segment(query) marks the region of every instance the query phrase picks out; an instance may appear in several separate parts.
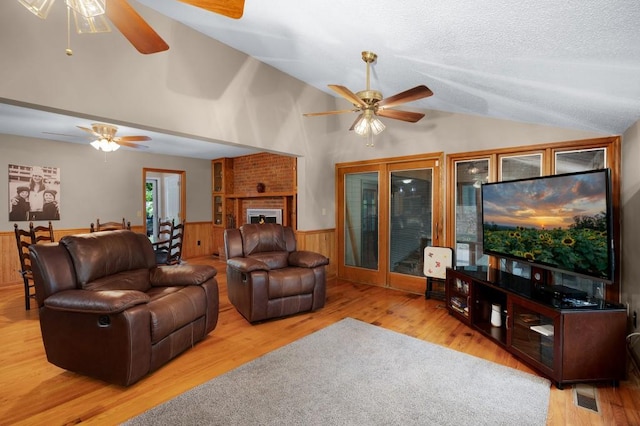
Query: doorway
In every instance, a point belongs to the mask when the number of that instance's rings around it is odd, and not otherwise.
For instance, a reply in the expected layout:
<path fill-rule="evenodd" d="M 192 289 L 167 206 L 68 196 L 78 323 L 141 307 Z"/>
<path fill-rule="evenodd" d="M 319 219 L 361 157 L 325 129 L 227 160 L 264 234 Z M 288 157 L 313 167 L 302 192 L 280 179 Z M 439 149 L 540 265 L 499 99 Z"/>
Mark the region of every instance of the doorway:
<path fill-rule="evenodd" d="M 185 179 L 186 175 L 185 171 L 143 168 L 143 203 L 145 215 L 145 231 L 148 237 L 154 237 L 158 235 L 160 221 L 173 220 L 177 222 L 185 221 L 186 216 L 186 198 Z"/>
<path fill-rule="evenodd" d="M 427 245 L 439 245 L 442 237 L 442 211 L 440 166 L 442 153 L 435 157 L 376 160 L 369 162 L 359 162 L 353 165 L 341 164 L 336 166 L 338 218 L 337 223 L 338 251 L 338 277 L 347 280 L 395 288 L 418 293 L 425 292 L 425 279 L 423 272 L 423 251 Z"/>

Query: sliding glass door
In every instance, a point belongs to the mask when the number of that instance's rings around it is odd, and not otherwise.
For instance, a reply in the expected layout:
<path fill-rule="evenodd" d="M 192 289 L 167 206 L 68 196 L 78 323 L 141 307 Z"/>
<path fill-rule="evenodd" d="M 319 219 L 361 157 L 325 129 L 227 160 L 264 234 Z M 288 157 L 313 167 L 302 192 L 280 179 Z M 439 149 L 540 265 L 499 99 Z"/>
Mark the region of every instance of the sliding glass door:
<path fill-rule="evenodd" d="M 438 193 L 440 193 L 438 160 L 405 161 L 338 168 L 338 252 L 340 259 L 338 270 L 339 277 L 353 281 L 397 288 L 415 292 L 423 292 L 425 284 L 423 272 L 423 252 L 426 245 L 438 244 L 440 213 L 436 212 L 440 205 Z"/>

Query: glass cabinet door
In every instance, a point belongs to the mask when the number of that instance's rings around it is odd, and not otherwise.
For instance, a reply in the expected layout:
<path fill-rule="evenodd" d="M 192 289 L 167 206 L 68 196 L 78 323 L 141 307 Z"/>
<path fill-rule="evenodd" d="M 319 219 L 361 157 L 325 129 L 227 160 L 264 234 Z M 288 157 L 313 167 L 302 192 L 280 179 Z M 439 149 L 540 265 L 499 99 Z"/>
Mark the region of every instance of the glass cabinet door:
<path fill-rule="evenodd" d="M 510 328 L 510 343 L 511 347 L 531 359 L 542 368 L 552 372 L 555 366 L 555 351 L 557 343 L 556 334 L 560 334 L 559 314 L 553 311 L 547 312 L 542 312 L 539 310 L 535 310 L 516 300 L 511 300 L 509 313 L 512 324 Z"/>
<path fill-rule="evenodd" d="M 213 204 L 213 208 L 214 224 L 217 225 L 222 225 L 223 221 L 223 207 L 222 196 L 218 195 L 216 195 L 212 198 L 214 199 Z"/>

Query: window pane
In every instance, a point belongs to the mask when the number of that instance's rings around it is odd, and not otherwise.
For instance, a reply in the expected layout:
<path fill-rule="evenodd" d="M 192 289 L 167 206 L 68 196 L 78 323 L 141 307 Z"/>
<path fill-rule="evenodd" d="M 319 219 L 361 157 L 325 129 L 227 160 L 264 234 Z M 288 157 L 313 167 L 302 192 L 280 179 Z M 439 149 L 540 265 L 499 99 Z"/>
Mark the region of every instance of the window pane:
<path fill-rule="evenodd" d="M 461 266 L 487 264 L 487 258 L 482 254 L 481 205 L 481 184 L 488 182 L 489 166 L 489 160 L 479 160 L 475 161 L 461 161 L 455 163 L 455 185 L 456 191 L 455 198 L 456 202 L 455 235 L 456 242 L 455 249 L 456 253 L 455 257 L 456 265 Z"/>
<path fill-rule="evenodd" d="M 502 157 L 501 160 L 500 176 L 499 180 L 511 180 L 541 176 L 542 172 L 542 154 L 531 154 L 533 155 L 528 155 L 508 157 Z"/>
<path fill-rule="evenodd" d="M 431 244 L 432 202 L 432 169 L 395 171 L 390 174 L 391 179 L 390 232 L 390 244 L 389 271 L 416 276 L 423 276 L 423 252 L 425 247 Z"/>
<path fill-rule="evenodd" d="M 555 173 L 557 174 L 568 173 L 600 169 L 605 168 L 606 160 L 605 156 L 606 150 L 605 148 L 598 148 L 597 149 L 570 151 L 556 152 L 555 163 Z"/>
<path fill-rule="evenodd" d="M 345 208 L 345 233 L 344 237 L 345 245 L 345 265 L 377 270 L 378 264 L 378 172 L 370 172 L 345 175 L 345 198 L 344 202 Z"/>

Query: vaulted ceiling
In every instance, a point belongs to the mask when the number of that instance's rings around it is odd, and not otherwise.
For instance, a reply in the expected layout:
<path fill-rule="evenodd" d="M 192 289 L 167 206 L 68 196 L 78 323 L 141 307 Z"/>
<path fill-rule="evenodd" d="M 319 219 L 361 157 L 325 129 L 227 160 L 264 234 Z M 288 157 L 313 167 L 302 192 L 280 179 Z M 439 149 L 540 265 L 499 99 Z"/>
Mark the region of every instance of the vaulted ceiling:
<path fill-rule="evenodd" d="M 372 84 L 386 97 L 423 83 L 434 91 L 434 96 L 410 104 L 411 108 L 440 110 L 613 134 L 621 134 L 640 117 L 640 2 L 624 0 L 541 0 L 529 2 L 502 0 L 471 2 L 467 0 L 406 0 L 400 1 L 342 0 L 247 0 L 243 17 L 239 20 L 230 19 L 172 0 L 139 0 L 139 2 L 328 93 L 327 84 L 340 84 L 354 91 L 365 89 L 365 67 L 360 51 L 373 51 L 380 56 L 373 67 Z"/>
<path fill-rule="evenodd" d="M 431 110 L 476 115 L 609 134 L 621 134 L 640 118 L 640 2 L 625 0 L 540 0 L 533 2 L 502 0 L 471 2 L 464 0 L 343 1 L 331 0 L 246 0 L 243 18 L 237 20 L 214 14 L 174 0 L 130 0 L 131 5 L 144 15 L 140 3 L 315 87 L 337 96 L 327 85 L 334 84 L 345 86 L 355 92 L 365 88 L 365 64 L 360 57 L 363 50 L 378 53 L 378 61 L 372 65 L 371 86 L 387 97 L 420 84 L 426 85 L 434 92 L 433 96 L 403 105 L 402 109 L 427 113 Z M 20 111 L 0 105 L 0 130 L 20 122 Z M 352 105 L 338 96 L 335 109 L 348 109 Z M 305 119 L 326 120 L 326 116 Z"/>

